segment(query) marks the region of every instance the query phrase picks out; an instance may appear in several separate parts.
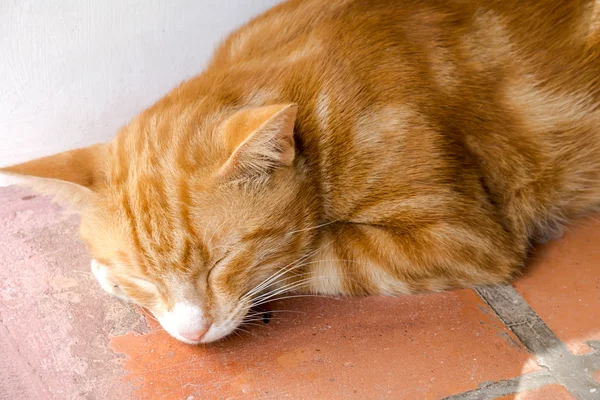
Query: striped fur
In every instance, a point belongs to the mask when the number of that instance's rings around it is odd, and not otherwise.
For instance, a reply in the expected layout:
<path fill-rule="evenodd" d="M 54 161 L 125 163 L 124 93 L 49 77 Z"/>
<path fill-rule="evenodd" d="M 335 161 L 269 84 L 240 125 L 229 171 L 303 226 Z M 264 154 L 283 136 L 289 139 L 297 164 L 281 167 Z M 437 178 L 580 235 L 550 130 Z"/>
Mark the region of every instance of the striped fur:
<path fill-rule="evenodd" d="M 108 290 L 145 306 L 161 319 L 179 303 L 192 304 L 211 327 L 203 341 L 216 340 L 238 327 L 252 305 L 288 291 L 356 295 L 393 295 L 504 282 L 521 272 L 531 243 L 553 236 L 569 220 L 595 209 L 600 201 L 600 14 L 597 0 L 494 0 L 470 1 L 405 0 L 292 0 L 276 7 L 237 30 L 224 41 L 203 73 L 179 86 L 124 127 L 110 143 L 66 153 L 5 169 L 8 173 L 43 178 L 45 193 L 58 193 L 82 212 L 82 236 L 96 262 L 97 274 Z"/>

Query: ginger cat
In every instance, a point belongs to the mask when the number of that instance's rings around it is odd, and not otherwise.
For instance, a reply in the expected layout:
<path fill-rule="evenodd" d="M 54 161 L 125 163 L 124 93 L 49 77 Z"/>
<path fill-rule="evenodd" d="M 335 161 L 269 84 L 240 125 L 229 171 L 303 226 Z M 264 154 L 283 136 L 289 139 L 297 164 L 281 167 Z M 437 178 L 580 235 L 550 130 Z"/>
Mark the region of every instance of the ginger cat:
<path fill-rule="evenodd" d="M 44 192 L 69 202 L 82 215 L 81 234 L 93 257 L 92 269 L 104 290 L 148 308 L 173 337 L 190 344 L 213 342 L 229 334 L 242 324 L 252 306 L 287 292 L 358 295 L 395 295 L 509 281 L 523 268 L 532 242 L 554 236 L 565 222 L 600 205 L 600 0 L 446 0 L 291 0 L 249 22 L 223 42 L 203 74 L 185 82 L 133 120 L 112 141 L 2 169 Z"/>

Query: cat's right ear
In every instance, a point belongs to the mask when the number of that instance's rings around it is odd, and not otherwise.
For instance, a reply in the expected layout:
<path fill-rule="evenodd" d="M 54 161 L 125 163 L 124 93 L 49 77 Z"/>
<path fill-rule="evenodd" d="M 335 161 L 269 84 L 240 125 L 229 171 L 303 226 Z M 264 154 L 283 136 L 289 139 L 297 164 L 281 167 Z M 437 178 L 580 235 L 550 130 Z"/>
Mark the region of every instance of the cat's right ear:
<path fill-rule="evenodd" d="M 106 185 L 105 165 L 108 150 L 106 144 L 97 144 L 88 147 L 67 151 L 9 167 L 0 168 L 0 174 L 8 176 L 9 183 L 30 187 L 38 193 L 51 196 L 57 201 L 78 210 L 90 203 L 97 190 Z"/>
<path fill-rule="evenodd" d="M 264 175 L 276 168 L 293 166 L 295 156 L 294 127 L 298 108 L 296 104 L 278 104 L 242 110 L 233 115 L 225 124 L 223 129 L 228 155 L 228 159 L 220 169 L 219 176 L 226 179 L 236 179 Z"/>

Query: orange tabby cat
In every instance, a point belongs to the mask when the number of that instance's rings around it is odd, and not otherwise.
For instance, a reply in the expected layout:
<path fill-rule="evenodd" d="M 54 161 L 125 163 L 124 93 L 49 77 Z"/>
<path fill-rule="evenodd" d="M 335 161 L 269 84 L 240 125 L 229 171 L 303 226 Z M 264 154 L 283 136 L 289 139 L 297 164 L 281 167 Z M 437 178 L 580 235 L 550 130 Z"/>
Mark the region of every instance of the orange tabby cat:
<path fill-rule="evenodd" d="M 105 290 L 150 309 L 169 333 L 187 343 L 212 342 L 232 332 L 243 322 L 251 307 L 287 291 L 352 295 L 399 294 L 503 282 L 520 273 L 531 242 L 555 234 L 566 221 L 600 205 L 600 3 L 596 0 L 484 0 L 475 2 L 459 0 L 292 0 L 276 7 L 236 31 L 220 46 L 206 71 L 184 83 L 124 127 L 111 142 L 68 152 L 4 169 L 47 193 L 69 201 L 82 215 L 81 234 L 93 257 L 92 270 Z"/>

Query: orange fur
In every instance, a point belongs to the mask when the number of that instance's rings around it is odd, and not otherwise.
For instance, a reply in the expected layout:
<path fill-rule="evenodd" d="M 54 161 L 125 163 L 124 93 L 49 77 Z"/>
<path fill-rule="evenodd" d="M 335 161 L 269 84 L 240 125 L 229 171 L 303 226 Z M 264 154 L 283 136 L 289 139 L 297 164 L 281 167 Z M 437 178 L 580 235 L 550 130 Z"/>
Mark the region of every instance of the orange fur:
<path fill-rule="evenodd" d="M 292 0 L 276 7 L 237 30 L 219 47 L 205 72 L 179 86 L 124 127 L 109 145 L 84 149 L 8 168 L 7 172 L 69 181 L 69 190 L 91 192 L 82 205 L 82 236 L 94 258 L 108 267 L 106 279 L 128 297 L 161 316 L 181 300 L 196 303 L 214 325 L 229 318 L 240 323 L 251 305 L 268 295 L 292 290 L 331 294 L 397 294 L 503 282 L 517 275 L 525 262 L 530 243 L 550 236 L 570 219 L 595 209 L 600 202 L 600 18 L 597 1 L 537 0 L 438 1 Z"/>

